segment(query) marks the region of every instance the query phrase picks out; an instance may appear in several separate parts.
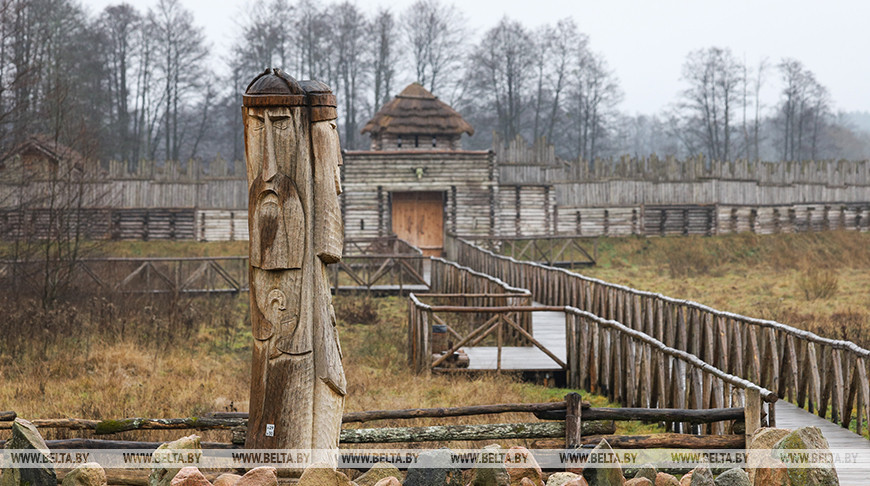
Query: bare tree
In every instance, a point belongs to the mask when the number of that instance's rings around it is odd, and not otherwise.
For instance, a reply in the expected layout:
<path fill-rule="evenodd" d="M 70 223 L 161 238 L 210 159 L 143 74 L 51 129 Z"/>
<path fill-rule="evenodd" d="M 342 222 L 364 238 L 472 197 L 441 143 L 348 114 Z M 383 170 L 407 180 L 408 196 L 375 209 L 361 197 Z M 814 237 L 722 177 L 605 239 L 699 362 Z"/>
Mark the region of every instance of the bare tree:
<path fill-rule="evenodd" d="M 472 84 L 475 88 L 477 99 L 493 106 L 496 112 L 498 130 L 507 140 L 511 140 L 521 133 L 523 125 L 523 116 L 530 98 L 529 88 L 534 75 L 534 54 L 531 34 L 518 22 L 504 17 L 497 26 L 486 32 L 480 44 L 474 51 L 470 59 Z"/>
<path fill-rule="evenodd" d="M 372 22 L 372 33 L 373 39 L 371 43 L 373 49 L 372 62 L 372 72 L 374 96 L 372 113 L 376 112 L 389 98 L 392 94 L 392 85 L 396 72 L 396 66 L 398 59 L 398 47 L 396 43 L 397 27 L 393 14 L 388 9 L 380 9 Z"/>
<path fill-rule="evenodd" d="M 346 1 L 335 6 L 336 31 L 333 37 L 334 46 L 333 51 L 336 56 L 338 76 L 343 100 L 344 138 L 345 145 L 350 148 L 357 148 L 358 118 L 358 112 L 361 102 L 360 93 L 367 74 L 366 65 L 366 35 L 369 30 L 369 24 L 359 9 L 352 3 Z"/>
<path fill-rule="evenodd" d="M 806 69 L 800 61 L 788 58 L 782 60 L 778 67 L 784 84 L 778 118 L 783 146 L 782 156 L 784 160 L 797 160 L 816 159 L 824 127 L 831 115 L 829 95 L 827 89 L 818 82 L 812 72 Z"/>
<path fill-rule="evenodd" d="M 688 82 L 689 87 L 683 91 L 681 107 L 684 111 L 686 129 L 699 139 L 707 157 L 714 160 L 729 160 L 733 153 L 734 111 L 738 107 L 742 69 L 728 48 L 711 47 L 689 53 L 683 66 L 682 80 Z"/>
<path fill-rule="evenodd" d="M 573 120 L 576 132 L 576 148 L 578 156 L 593 165 L 595 160 L 603 151 L 603 144 L 610 130 L 610 123 L 616 119 L 616 107 L 623 97 L 618 80 L 601 55 L 586 51 L 577 53 L 572 90 Z"/>
<path fill-rule="evenodd" d="M 149 20 L 153 27 L 157 41 L 155 62 L 164 87 L 162 99 L 164 104 L 162 126 L 164 145 L 164 158 L 178 161 L 184 133 L 184 127 L 180 125 L 181 115 L 190 94 L 199 84 L 202 64 L 208 53 L 204 43 L 204 36 L 201 28 L 194 26 L 192 13 L 181 6 L 178 0 L 159 0 L 155 9 L 149 11 Z"/>
<path fill-rule="evenodd" d="M 128 78 L 133 66 L 131 60 L 136 34 L 141 25 L 141 16 L 137 10 L 129 4 L 124 3 L 106 7 L 99 18 L 99 24 L 107 41 L 105 48 L 105 52 L 110 84 L 112 125 L 115 130 L 113 135 L 117 142 L 110 152 L 115 157 L 126 160 L 131 164 L 135 163 L 131 137 L 131 111 L 129 106 L 130 92 L 130 83 Z"/>
<path fill-rule="evenodd" d="M 418 0 L 405 11 L 402 17 L 403 29 L 411 49 L 411 56 L 417 81 L 428 88 L 432 92 L 437 94 L 451 89 L 450 85 L 457 71 L 461 66 L 466 39 L 465 18 L 454 5 L 447 5 L 438 0 Z"/>

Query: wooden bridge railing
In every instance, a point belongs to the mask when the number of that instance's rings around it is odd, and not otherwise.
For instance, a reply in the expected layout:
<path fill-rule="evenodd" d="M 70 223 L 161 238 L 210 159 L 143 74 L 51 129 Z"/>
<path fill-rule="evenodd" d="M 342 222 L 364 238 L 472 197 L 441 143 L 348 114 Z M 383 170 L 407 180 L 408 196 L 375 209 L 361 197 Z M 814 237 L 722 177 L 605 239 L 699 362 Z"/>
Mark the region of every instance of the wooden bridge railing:
<path fill-rule="evenodd" d="M 57 264 L 56 271 L 66 274 L 70 283 L 68 291 L 71 295 L 94 292 L 149 294 L 178 294 L 235 293 L 248 290 L 248 265 L 246 256 L 230 256 L 226 257 L 193 257 L 177 258 L 167 257 L 91 258 L 74 261 L 67 265 Z M 38 293 L 41 286 L 45 263 L 37 261 L 17 261 L 5 260 L 0 262 L 0 281 L 4 288 L 24 293 L 33 292 Z"/>
<path fill-rule="evenodd" d="M 870 384 L 867 373 L 870 352 L 849 341 L 833 340 L 774 321 L 757 319 L 722 311 L 691 301 L 675 299 L 656 293 L 643 291 L 580 275 L 561 269 L 501 256 L 460 239 L 447 238 L 448 257 L 464 265 L 530 290 L 537 301 L 547 305 L 569 305 L 607 319 L 612 319 L 655 338 L 670 347 L 695 355 L 708 365 L 771 390 L 824 417 L 847 428 L 854 416 L 857 420 L 857 430 L 861 431 L 870 414 Z"/>
<path fill-rule="evenodd" d="M 775 404 L 778 398 L 775 393 L 746 380 L 731 375 L 689 353 L 673 348 L 642 332 L 628 327 L 614 320 L 606 319 L 573 307 L 566 307 L 567 381 L 569 387 L 586 389 L 594 393 L 602 394 L 626 407 L 675 408 L 698 410 L 743 407 L 747 410 L 746 431 L 751 434 L 762 424 L 763 403 L 767 403 L 767 417 L 770 426 L 775 426 Z M 701 429 L 693 432 L 720 435 L 726 433 L 723 423 L 715 423 L 707 430 Z M 675 431 L 690 432 L 689 424 L 672 423 L 670 428 Z"/>
<path fill-rule="evenodd" d="M 409 362 L 417 373 L 437 368 L 461 348 L 478 346 L 485 338 L 491 335 L 495 336 L 497 351 L 497 370 L 502 370 L 502 355 L 504 346 L 533 346 L 539 349 L 552 360 L 560 368 L 565 369 L 567 365 L 554 352 L 543 345 L 534 338 L 530 330 L 520 326 L 519 322 L 531 321 L 532 313 L 542 311 L 562 311 L 562 308 L 533 306 L 489 306 L 483 307 L 455 305 L 434 305 L 424 304 L 413 292 L 409 297 L 409 345 L 408 350 Z M 437 357 L 433 355 L 433 324 L 449 322 L 448 314 L 453 316 L 467 314 L 477 318 L 471 321 L 475 323 L 462 334 L 448 325 L 448 332 L 452 331 L 455 341 L 444 353 Z M 508 334 L 518 337 L 508 343 Z"/>
<path fill-rule="evenodd" d="M 562 268 L 571 268 L 595 266 L 597 258 L 597 238 L 592 238 L 581 236 L 470 236 L 463 238 L 476 245 L 519 260 L 532 261 Z"/>
<path fill-rule="evenodd" d="M 702 410 L 740 407 L 745 410 L 745 431 L 751 435 L 761 425 L 775 426 L 775 404 L 778 399 L 776 393 L 725 372 L 684 351 L 672 348 L 648 335 L 617 322 L 571 307 L 470 307 L 424 305 L 415 294 L 409 296 L 409 362 L 418 373 L 438 368 L 452 353 L 466 346 L 473 346 L 487 333 L 491 333 L 506 324 L 516 326 L 504 318 L 509 312 L 566 312 L 566 331 L 567 363 L 563 362 L 549 349 L 537 342 L 532 335 L 525 336 L 530 344 L 537 347 L 567 372 L 568 388 L 581 388 L 603 395 L 625 407 L 641 408 Z M 473 331 L 463 336 L 456 334 L 458 342 L 440 357 L 433 356 L 431 327 L 439 313 L 479 312 L 488 311 L 492 317 L 477 324 Z M 674 432 L 721 435 L 731 433 L 723 422 L 701 427 L 673 421 L 668 427 Z M 500 368 L 502 342 L 497 343 Z"/>
<path fill-rule="evenodd" d="M 496 278 L 438 257 L 432 257 L 430 261 L 431 267 L 430 289 L 432 293 L 453 294 L 486 294 L 490 296 L 480 298 L 478 302 L 466 299 L 459 304 L 463 306 L 476 306 L 480 307 L 497 306 L 516 306 L 531 305 L 531 293 L 525 289 L 511 286 Z M 531 313 L 514 313 L 513 318 L 520 328 L 529 333 L 532 331 Z M 520 332 L 511 327 L 503 329 L 505 344 L 510 344 L 522 342 L 523 338 Z M 484 314 L 478 313 L 478 317 L 489 318 Z M 501 294 L 504 296 L 496 297 L 492 294 Z"/>
<path fill-rule="evenodd" d="M 68 291 L 71 295 L 95 292 L 142 294 L 216 294 L 245 292 L 249 290 L 248 276 L 249 268 L 247 256 L 218 256 L 214 257 L 172 257 L 84 258 L 67 264 L 52 263 L 56 270 L 70 276 L 71 285 Z M 341 262 L 330 267 L 331 282 L 333 286 L 349 287 L 368 290 L 381 286 L 402 290 L 407 285 L 419 291 L 420 286 L 428 286 L 424 270 L 426 259 L 419 249 L 394 236 L 379 238 L 351 239 L 345 242 L 345 255 Z M 39 294 L 46 263 L 37 260 L 27 261 L 0 260 L 0 287 Z"/>

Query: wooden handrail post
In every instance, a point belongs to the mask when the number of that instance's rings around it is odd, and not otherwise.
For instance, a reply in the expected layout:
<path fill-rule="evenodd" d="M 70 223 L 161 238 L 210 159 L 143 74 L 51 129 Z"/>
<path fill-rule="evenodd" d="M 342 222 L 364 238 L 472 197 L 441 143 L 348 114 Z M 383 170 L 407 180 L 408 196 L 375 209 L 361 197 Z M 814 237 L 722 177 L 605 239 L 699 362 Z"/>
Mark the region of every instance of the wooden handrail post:
<path fill-rule="evenodd" d="M 761 409 L 762 405 L 759 388 L 747 387 L 745 391 L 744 418 L 747 447 L 755 433 L 761 426 Z"/>
<path fill-rule="evenodd" d="M 565 396 L 566 404 L 566 421 L 565 423 L 566 445 L 567 450 L 581 446 L 582 430 L 582 411 L 581 398 L 580 394 L 571 392 Z"/>
<path fill-rule="evenodd" d="M 768 426 L 774 428 L 772 427 L 776 427 L 776 416 L 775 412 L 776 402 L 768 402 L 768 413 L 767 417 L 768 421 Z"/>

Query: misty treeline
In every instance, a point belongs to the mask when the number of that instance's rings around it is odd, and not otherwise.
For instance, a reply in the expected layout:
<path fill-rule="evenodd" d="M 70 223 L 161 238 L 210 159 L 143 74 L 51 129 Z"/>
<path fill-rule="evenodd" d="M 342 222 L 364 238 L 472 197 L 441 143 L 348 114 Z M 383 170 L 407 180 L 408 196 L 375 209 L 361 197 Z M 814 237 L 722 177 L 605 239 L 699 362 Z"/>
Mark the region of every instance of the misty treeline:
<path fill-rule="evenodd" d="M 337 95 L 343 147 L 354 149 L 368 148 L 368 137 L 360 134 L 361 127 L 382 105 L 415 80 L 461 112 L 477 131 L 464 142 L 467 148 L 489 148 L 494 130 L 508 140 L 520 135 L 529 141 L 546 138 L 563 157 L 591 159 L 620 155 L 704 155 L 713 159 L 776 159 L 869 158 L 870 135 L 850 128 L 833 106 L 828 91 L 799 60 L 787 59 L 747 65 L 726 48 L 712 47 L 688 53 L 681 73 L 673 73 L 685 88 L 665 111 L 651 115 L 628 115 L 618 109 L 623 95 L 619 80 L 587 34 L 570 17 L 535 29 L 505 17 L 483 32 L 472 32 L 461 9 L 440 0 L 420 0 L 401 12 L 384 6 L 370 13 L 351 2 L 330 3 L 307 0 L 256 0 L 244 3 L 234 32 L 226 32 L 233 48 L 220 55 L 206 41 L 202 26 L 180 0 L 157 0 L 145 12 L 122 2 L 91 13 L 73 0 L 0 0 L 0 141 L 7 150 L 34 133 L 50 137 L 100 160 L 153 161 L 225 158 L 242 159 L 241 93 L 254 76 L 269 66 L 281 67 L 297 78 L 327 81 Z M 772 86 L 777 93 L 772 99 L 762 99 Z"/>

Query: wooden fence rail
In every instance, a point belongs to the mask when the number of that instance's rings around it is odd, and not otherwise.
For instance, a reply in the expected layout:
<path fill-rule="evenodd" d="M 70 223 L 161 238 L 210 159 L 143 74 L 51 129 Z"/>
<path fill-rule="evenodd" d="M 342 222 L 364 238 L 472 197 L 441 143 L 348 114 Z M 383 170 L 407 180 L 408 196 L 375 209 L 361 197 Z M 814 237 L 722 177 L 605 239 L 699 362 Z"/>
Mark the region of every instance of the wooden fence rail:
<path fill-rule="evenodd" d="M 389 427 L 356 429 L 342 428 L 340 442 L 344 444 L 385 443 L 474 440 L 564 438 L 570 444 L 577 445 L 596 442 L 606 435 L 609 442 L 626 448 L 675 447 L 739 448 L 743 446 L 743 437 L 739 435 L 726 435 L 705 439 L 674 434 L 657 434 L 649 436 L 609 436 L 615 432 L 613 421 L 645 420 L 650 421 L 673 420 L 707 424 L 744 419 L 744 409 L 740 408 L 701 411 L 682 409 L 669 410 L 636 408 L 630 409 L 592 408 L 575 393 L 571 393 L 561 402 L 503 404 L 440 408 L 368 411 L 347 413 L 343 417 L 343 423 L 404 419 L 455 417 L 509 413 L 530 413 L 544 418 L 544 422 L 465 425 L 442 425 L 418 427 Z M 243 444 L 248 417 L 248 413 L 229 413 L 217 412 L 201 418 L 129 418 L 113 420 L 65 419 L 36 419 L 31 421 L 37 428 L 46 429 L 91 430 L 98 435 L 113 434 L 130 430 L 157 429 L 233 430 L 233 443 L 204 443 L 205 448 L 239 447 Z M 65 448 L 156 448 L 160 443 L 116 440 L 84 439 L 65 439 L 47 442 L 50 447 Z M 0 430 L 12 428 L 10 422 L 0 422 Z M 5 416 L 15 412 L 4 412 Z"/>
<path fill-rule="evenodd" d="M 711 366 L 771 390 L 824 418 L 829 412 L 831 421 L 848 427 L 853 417 L 857 419 L 857 428 L 860 432 L 870 414 L 870 384 L 867 373 L 870 352 L 849 341 L 833 340 L 774 321 L 753 318 L 714 309 L 696 302 L 671 298 L 657 293 L 643 291 L 584 276 L 561 269 L 501 256 L 458 238 L 447 238 L 448 257 L 475 270 L 492 275 L 512 285 L 529 289 L 536 300 L 547 305 L 572 306 L 605 319 L 611 319 L 653 337 L 667 346 L 692 354 Z"/>

